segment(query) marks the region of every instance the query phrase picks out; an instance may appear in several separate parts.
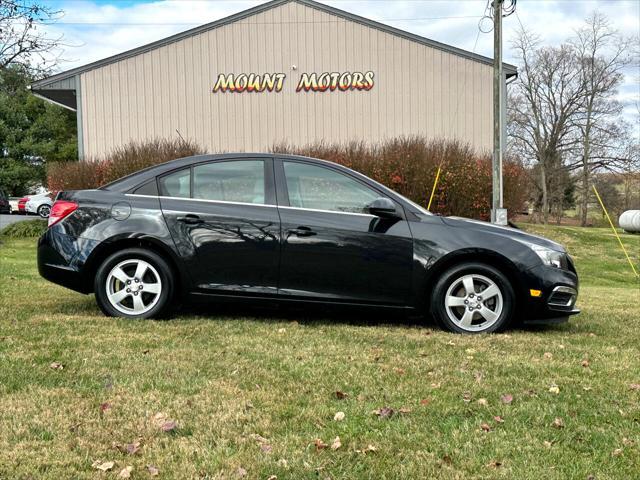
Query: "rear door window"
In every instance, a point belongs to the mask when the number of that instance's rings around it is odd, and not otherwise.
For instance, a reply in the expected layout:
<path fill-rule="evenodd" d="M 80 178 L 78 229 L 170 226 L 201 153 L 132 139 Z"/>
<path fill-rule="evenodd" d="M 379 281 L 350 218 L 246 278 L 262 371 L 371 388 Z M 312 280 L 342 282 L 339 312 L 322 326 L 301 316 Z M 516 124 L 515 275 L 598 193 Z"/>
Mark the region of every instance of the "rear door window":
<path fill-rule="evenodd" d="M 160 195 L 169 197 L 190 198 L 190 194 L 191 172 L 190 168 L 186 168 L 166 175 L 159 178 L 159 182 Z"/>
<path fill-rule="evenodd" d="M 238 160 L 234 161 L 224 161 L 198 165 L 193 167 L 193 198 L 216 201 L 258 204 L 265 204 L 265 170 L 263 160 Z"/>

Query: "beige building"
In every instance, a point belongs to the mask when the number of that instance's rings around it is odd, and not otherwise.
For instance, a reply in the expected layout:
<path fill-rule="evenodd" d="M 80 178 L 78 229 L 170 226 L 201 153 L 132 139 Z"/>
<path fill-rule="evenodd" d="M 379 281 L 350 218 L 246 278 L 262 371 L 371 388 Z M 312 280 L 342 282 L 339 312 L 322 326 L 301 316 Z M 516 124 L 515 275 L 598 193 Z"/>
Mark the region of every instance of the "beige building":
<path fill-rule="evenodd" d="M 492 59 L 402 31 L 310 0 L 274 0 L 229 17 L 105 59 L 46 78 L 30 86 L 35 94 L 77 112 L 80 158 L 101 156 L 125 142 L 180 136 L 194 140 L 210 151 L 261 151 L 280 141 L 300 145 L 318 141 L 343 142 L 354 140 L 374 141 L 393 136 L 419 134 L 434 138 L 460 139 L 479 149 L 492 149 Z M 504 64 L 505 79 L 516 75 L 515 67 Z"/>

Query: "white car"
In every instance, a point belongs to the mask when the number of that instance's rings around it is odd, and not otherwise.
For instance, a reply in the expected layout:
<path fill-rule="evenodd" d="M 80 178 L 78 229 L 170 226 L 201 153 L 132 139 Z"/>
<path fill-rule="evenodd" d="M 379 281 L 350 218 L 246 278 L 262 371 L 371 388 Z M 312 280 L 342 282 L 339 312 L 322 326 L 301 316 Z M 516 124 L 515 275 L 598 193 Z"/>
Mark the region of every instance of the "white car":
<path fill-rule="evenodd" d="M 41 194 L 35 195 L 30 196 L 25 206 L 26 213 L 33 213 L 38 215 L 43 218 L 48 218 L 50 213 L 53 202 L 48 193 Z"/>

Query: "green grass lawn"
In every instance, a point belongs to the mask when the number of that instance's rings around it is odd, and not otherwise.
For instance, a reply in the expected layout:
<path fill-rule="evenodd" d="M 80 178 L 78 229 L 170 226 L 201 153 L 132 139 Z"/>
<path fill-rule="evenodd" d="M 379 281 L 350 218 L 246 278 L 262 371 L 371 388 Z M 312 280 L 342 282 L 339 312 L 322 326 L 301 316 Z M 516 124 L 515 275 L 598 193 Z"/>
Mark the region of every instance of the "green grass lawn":
<path fill-rule="evenodd" d="M 169 321 L 129 321 L 102 317 L 92 299 L 46 282 L 36 274 L 34 240 L 3 239 L 0 254 L 0 479 L 116 478 L 129 465 L 131 478 L 150 478 L 157 468 L 158 478 L 290 479 L 417 478 L 459 479 L 478 478 L 534 479 L 639 478 L 640 470 L 640 288 L 608 230 L 527 226 L 528 230 L 565 242 L 576 261 L 582 283 L 578 305 L 584 312 L 565 325 L 514 330 L 503 334 L 473 337 L 449 334 L 412 320 L 357 313 L 330 316 L 303 311 L 271 312 L 263 316 L 245 310 L 197 310 Z M 624 236 L 636 263 L 640 249 L 640 236 Z M 371 412 L 388 406 L 394 414 L 379 416 Z M 114 464 L 104 473 L 91 465 L 109 466 Z M 333 420 L 337 412 L 345 413 L 342 421 Z M 341 446 L 331 449 L 337 436 Z"/>

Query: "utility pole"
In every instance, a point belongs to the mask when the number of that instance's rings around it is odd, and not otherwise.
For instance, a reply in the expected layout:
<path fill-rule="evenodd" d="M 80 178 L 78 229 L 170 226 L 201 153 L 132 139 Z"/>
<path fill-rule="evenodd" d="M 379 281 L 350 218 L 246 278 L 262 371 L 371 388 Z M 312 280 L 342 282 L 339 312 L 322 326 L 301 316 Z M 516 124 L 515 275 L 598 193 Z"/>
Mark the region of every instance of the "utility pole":
<path fill-rule="evenodd" d="M 503 184 L 502 171 L 503 149 L 503 90 L 504 86 L 503 79 L 502 44 L 502 7 L 505 0 L 492 0 L 493 4 L 494 36 L 494 64 L 493 87 L 493 132 L 492 183 L 492 202 L 491 219 L 493 223 L 501 225 L 507 225 L 507 211 L 503 207 Z"/>

